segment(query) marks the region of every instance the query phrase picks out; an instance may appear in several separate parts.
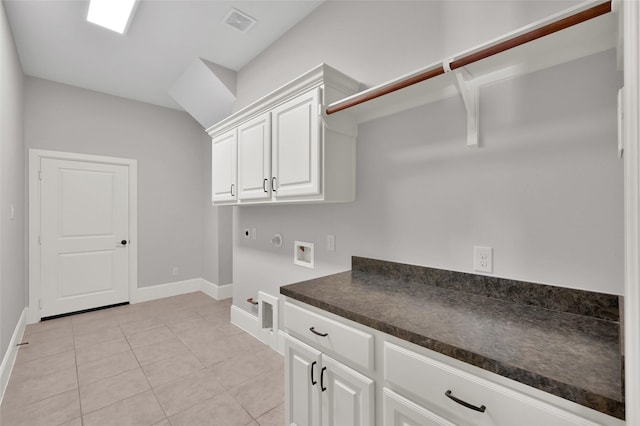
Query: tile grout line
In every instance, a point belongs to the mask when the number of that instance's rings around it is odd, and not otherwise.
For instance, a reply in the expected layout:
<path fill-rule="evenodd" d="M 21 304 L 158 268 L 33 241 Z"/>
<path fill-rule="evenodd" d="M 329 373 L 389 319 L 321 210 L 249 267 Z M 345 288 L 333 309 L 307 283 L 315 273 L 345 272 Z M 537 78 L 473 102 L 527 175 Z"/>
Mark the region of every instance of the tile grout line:
<path fill-rule="evenodd" d="M 203 365 L 205 371 L 213 371 L 197 357 L 178 335 L 176 335 L 169 325 L 165 323 L 165 324 L 175 338 L 179 340 L 181 343 L 191 355 Z M 178 412 L 172 415 L 175 416 L 180 414 L 192 408 L 202 402 L 202 401 L 189 406 Z M 224 392 L 228 394 L 226 387 L 218 380 L 214 378 Z M 184 379 L 187 375 L 186 376 L 182 376 L 174 379 L 166 383 L 162 384 L 163 386 L 178 380 Z M 166 420 L 171 424 L 170 418 L 166 413 L 162 404 L 159 404 L 164 411 Z M 207 321 L 202 315 L 196 312 L 196 315 L 201 319 Z M 157 400 L 156 389 L 152 387 L 152 390 Z M 218 395 L 207 399 L 207 400 L 216 398 L 220 395 Z M 252 419 L 254 418 L 249 415 Z M 239 404 L 243 409 L 243 407 Z"/>
<path fill-rule="evenodd" d="M 123 337 L 127 343 L 131 352 L 135 359 L 145 379 L 149 385 L 149 389 L 148 389 L 114 402 L 106 406 L 98 408 L 90 412 L 86 413 L 88 415 L 100 410 L 110 407 L 119 403 L 123 401 L 140 395 L 151 390 L 153 394 L 156 401 L 162 410 L 165 415 L 164 419 L 161 419 L 160 422 L 166 419 L 168 422 L 169 420 L 163 408 L 157 399 L 157 397 L 140 363 L 126 335 L 122 330 L 122 329 L 119 323 L 117 327 L 118 327 L 122 333 Z M 134 370 L 126 370 L 126 371 L 103 378 L 98 381 L 117 376 L 117 375 L 128 372 Z M 82 419 L 82 423 L 84 426 L 84 419 Z M 111 356 L 119 355 L 120 354 L 115 354 Z M 97 344 L 104 343 L 105 342 L 101 342 Z"/>
<path fill-rule="evenodd" d="M 171 425 L 171 422 L 164 408 L 158 399 L 157 395 L 154 388 L 151 384 L 141 364 L 132 347 L 126 334 L 123 332 L 124 337 L 127 342 L 136 361 L 145 378 L 156 401 L 156 402 L 162 411 L 164 415 L 164 419 L 160 420 L 157 424 L 163 420 L 167 420 Z"/>
<path fill-rule="evenodd" d="M 123 332 L 119 322 L 117 326 L 122 334 L 122 336 L 125 340 L 137 363 L 142 373 L 145 378 L 151 389 L 151 384 L 149 383 L 147 378 L 130 344 L 125 333 Z M 85 414 L 88 415 L 105 408 L 110 407 L 123 401 L 127 399 L 132 398 L 141 394 L 148 391 L 146 390 L 138 393 L 127 397 L 118 401 L 116 401 L 106 406 L 98 408 Z M 128 370 L 106 377 L 94 382 L 88 383 L 87 385 L 98 382 L 98 381 L 107 379 L 132 370 Z M 88 347 L 120 339 L 118 338 L 86 346 Z M 84 425 L 84 415 L 81 408 L 81 424 Z M 115 356 L 125 352 L 120 353 L 111 355 L 111 356 Z M 79 373 L 78 375 L 78 390 L 79 388 Z M 78 369 L 79 365 L 76 365 L 76 369 Z M 74 335 L 74 342 L 75 340 L 75 333 Z"/>
<path fill-rule="evenodd" d="M 71 329 L 73 338 L 74 352 L 75 365 L 78 397 L 78 402 L 80 418 L 81 426 L 84 426 L 84 421 L 82 409 L 82 401 L 80 392 L 79 369 L 77 353 L 77 348 L 75 344 L 75 331 L 73 322 L 71 319 Z"/>
<path fill-rule="evenodd" d="M 179 336 L 170 326 L 170 324 L 175 324 L 193 319 L 202 320 L 211 325 L 214 329 L 218 329 L 230 324 L 230 321 L 222 317 L 212 322 L 210 316 L 211 311 L 205 303 L 201 305 L 198 303 L 191 306 L 191 302 L 185 302 L 184 305 L 181 303 L 169 303 L 166 308 L 178 311 L 185 310 L 195 310 L 193 317 L 180 320 L 172 320 L 180 315 L 170 315 L 165 320 L 173 321 L 169 324 L 161 320 L 161 316 L 153 314 L 153 312 L 142 310 L 140 313 L 140 321 L 150 320 L 144 315 L 152 315 L 168 329 L 172 337 L 176 339 L 185 348 L 187 353 L 195 358 L 203 368 L 199 373 L 204 374 L 208 372 L 213 372 L 211 367 L 217 363 L 210 365 L 200 360 L 192 350 Z M 109 326 L 117 327 L 121 334 L 127 344 L 128 349 L 132 354 L 138 366 L 143 374 L 148 385 L 149 389 L 140 392 L 126 397 L 104 407 L 100 407 L 85 414 L 87 415 L 122 402 L 128 399 L 133 398 L 151 390 L 156 402 L 161 408 L 164 418 L 157 421 L 160 422 L 165 421 L 172 424 L 166 411 L 160 402 L 157 395 L 156 390 L 152 385 L 132 346 L 128 336 L 124 333 L 121 321 L 123 319 L 118 316 L 119 311 L 114 313 L 116 323 Z M 79 376 L 78 349 L 82 349 L 101 344 L 107 343 L 122 338 L 112 339 L 105 342 L 95 342 L 81 348 L 76 347 L 77 337 L 75 331 L 80 324 L 70 320 L 70 326 L 73 344 L 75 367 L 75 376 L 77 389 L 79 413 L 81 426 L 85 424 L 82 402 Z M 250 424 L 258 423 L 257 418 L 254 418 L 240 401 L 233 396 L 229 391 L 233 386 L 228 388 L 217 378 L 213 375 L 212 380 L 215 380 L 223 391 L 220 395 L 226 394 L 234 400 L 242 410 L 252 420 Z M 168 382 L 160 384 L 163 386 L 185 378 L 189 374 L 174 378 Z M 175 415 L 185 412 L 197 405 L 197 403 L 185 408 Z M 139 333 L 147 333 L 161 326 L 139 331 Z M 232 338 L 237 334 L 226 335 L 226 333 L 222 333 L 221 338 L 227 337 Z M 262 415 L 266 414 L 278 408 L 278 405 L 261 414 Z M 227 311 L 230 307 L 222 308 L 219 313 L 228 313 Z M 56 396 L 64 392 L 61 392 L 43 399 L 47 399 Z M 92 333 L 86 330 L 81 336 Z M 248 334 L 245 332 L 241 331 L 238 335 Z M 103 378 L 101 380 L 115 376 L 116 374 Z M 219 395 L 218 394 L 209 399 L 216 399 Z M 72 421 L 78 419 L 74 418 L 66 421 Z M 260 375 L 265 375 L 270 372 L 266 372 Z M 121 353 L 109 355 L 116 356 Z M 90 385 L 94 381 L 84 385 Z M 217 312 L 217 308 L 212 311 Z M 35 402 L 30 402 L 27 406 Z M 46 355 L 52 356 L 57 354 Z M 132 336 L 136 334 L 132 332 Z"/>

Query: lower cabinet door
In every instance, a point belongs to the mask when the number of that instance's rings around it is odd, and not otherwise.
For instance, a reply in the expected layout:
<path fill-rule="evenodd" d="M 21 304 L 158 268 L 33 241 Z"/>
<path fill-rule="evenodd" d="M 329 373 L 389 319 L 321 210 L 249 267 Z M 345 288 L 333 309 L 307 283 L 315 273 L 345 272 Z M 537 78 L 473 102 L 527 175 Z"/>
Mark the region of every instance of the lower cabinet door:
<path fill-rule="evenodd" d="M 324 426 L 369 426 L 374 425 L 374 381 L 337 361 L 323 354 L 322 359 L 323 364 L 320 381 L 322 387 L 323 411 L 322 417 Z"/>
<path fill-rule="evenodd" d="M 321 400 L 320 380 L 321 370 L 321 352 L 287 335 L 285 347 L 285 415 L 286 425 L 295 426 L 320 426 L 321 416 L 320 408 Z"/>
<path fill-rule="evenodd" d="M 455 426 L 455 424 L 448 421 L 422 407 L 386 388 L 383 388 L 383 410 L 384 426 Z"/>

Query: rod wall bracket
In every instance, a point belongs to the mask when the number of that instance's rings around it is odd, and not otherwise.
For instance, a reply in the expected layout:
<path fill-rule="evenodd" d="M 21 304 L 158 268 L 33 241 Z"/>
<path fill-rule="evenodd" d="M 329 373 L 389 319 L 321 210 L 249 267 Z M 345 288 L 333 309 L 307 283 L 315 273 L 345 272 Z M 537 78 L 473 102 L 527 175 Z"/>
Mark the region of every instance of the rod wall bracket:
<path fill-rule="evenodd" d="M 459 69 L 455 74 L 458 88 L 464 102 L 467 112 L 467 146 L 472 147 L 479 147 L 479 131 L 478 127 L 479 121 L 479 89 L 478 85 L 474 83 L 472 76 L 464 69 Z"/>

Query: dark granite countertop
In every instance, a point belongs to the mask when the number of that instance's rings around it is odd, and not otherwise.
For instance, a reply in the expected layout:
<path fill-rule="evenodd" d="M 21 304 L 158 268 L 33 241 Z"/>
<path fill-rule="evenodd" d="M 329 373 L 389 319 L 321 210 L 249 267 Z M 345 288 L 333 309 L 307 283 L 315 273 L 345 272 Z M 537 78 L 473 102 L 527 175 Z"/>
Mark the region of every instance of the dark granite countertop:
<path fill-rule="evenodd" d="M 624 420 L 624 401 L 622 379 L 622 361 L 620 349 L 620 328 L 616 318 L 597 318 L 610 316 L 606 307 L 594 311 L 605 311 L 605 315 L 586 315 L 566 309 L 558 310 L 533 305 L 514 296 L 514 289 L 530 286 L 528 292 L 544 294 L 559 301 L 589 296 L 589 292 L 567 290 L 567 294 L 555 294 L 564 290 L 556 287 L 525 283 L 520 286 L 511 281 L 453 272 L 382 262 L 374 267 L 363 258 L 354 258 L 354 270 L 281 287 L 281 294 L 416 344 Z M 456 277 L 462 280 L 473 280 L 487 288 L 501 288 L 506 297 L 498 298 L 459 290 Z M 601 305 L 614 304 L 613 299 L 600 298 Z M 603 295 L 592 293 L 597 298 Z"/>

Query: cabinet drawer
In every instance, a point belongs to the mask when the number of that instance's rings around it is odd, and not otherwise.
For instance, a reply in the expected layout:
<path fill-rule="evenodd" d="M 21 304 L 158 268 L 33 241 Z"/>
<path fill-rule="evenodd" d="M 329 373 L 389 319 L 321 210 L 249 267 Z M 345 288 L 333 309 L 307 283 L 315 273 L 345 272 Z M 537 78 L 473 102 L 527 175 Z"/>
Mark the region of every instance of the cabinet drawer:
<path fill-rule="evenodd" d="M 573 425 L 596 426 L 596 424 L 533 398 L 516 392 L 427 357 L 385 341 L 384 350 L 384 378 L 389 387 L 415 401 L 455 424 L 481 426 L 512 426 L 516 424 L 520 426 L 568 426 Z M 454 401 L 451 396 L 476 407 L 486 406 L 485 412 L 479 412 Z M 445 394 L 450 390 L 450 398 Z"/>
<path fill-rule="evenodd" d="M 383 388 L 383 414 L 385 426 L 455 426 L 454 424 L 434 414 L 422 407 L 404 398 L 387 388 Z"/>
<path fill-rule="evenodd" d="M 374 337 L 370 334 L 317 314 L 293 304 L 285 302 L 284 324 L 290 333 L 309 343 L 316 348 L 352 363 L 368 371 L 373 370 L 373 353 Z M 324 337 L 318 334 L 327 334 Z"/>

